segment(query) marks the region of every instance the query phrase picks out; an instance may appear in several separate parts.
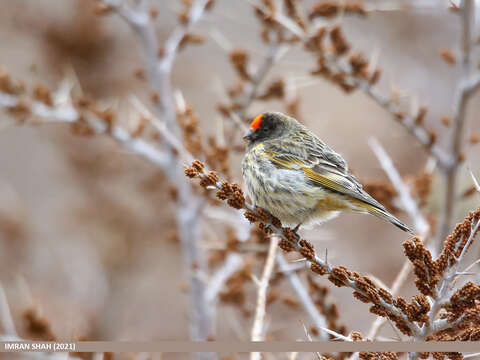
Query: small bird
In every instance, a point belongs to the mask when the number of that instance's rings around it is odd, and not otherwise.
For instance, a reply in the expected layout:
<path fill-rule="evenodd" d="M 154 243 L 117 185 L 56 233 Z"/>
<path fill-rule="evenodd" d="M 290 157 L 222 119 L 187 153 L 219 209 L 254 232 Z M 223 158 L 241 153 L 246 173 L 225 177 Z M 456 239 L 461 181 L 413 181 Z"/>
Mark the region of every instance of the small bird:
<path fill-rule="evenodd" d="M 313 133 L 295 119 L 280 112 L 266 112 L 255 117 L 250 126 L 250 130 L 244 137 L 249 143 L 242 164 L 243 177 L 246 184 L 247 193 L 257 207 L 263 208 L 289 226 L 294 226 L 295 233 L 301 225 L 310 225 L 326 221 L 336 216 L 342 211 L 371 214 L 388 221 L 406 232 L 413 233 L 408 227 L 390 213 L 377 201 L 362 189 L 362 185 L 358 181 L 349 171 L 345 160 L 324 143 Z"/>

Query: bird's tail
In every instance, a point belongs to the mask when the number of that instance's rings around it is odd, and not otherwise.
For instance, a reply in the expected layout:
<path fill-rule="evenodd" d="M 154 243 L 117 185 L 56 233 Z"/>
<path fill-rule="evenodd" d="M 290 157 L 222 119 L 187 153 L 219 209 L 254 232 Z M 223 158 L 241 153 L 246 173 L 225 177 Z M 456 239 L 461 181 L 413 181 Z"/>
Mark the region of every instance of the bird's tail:
<path fill-rule="evenodd" d="M 388 221 L 394 225 L 402 230 L 411 234 L 412 235 L 414 235 L 413 231 L 407 226 L 394 216 L 387 211 L 373 206 L 371 205 L 363 204 L 363 207 L 371 214 Z"/>

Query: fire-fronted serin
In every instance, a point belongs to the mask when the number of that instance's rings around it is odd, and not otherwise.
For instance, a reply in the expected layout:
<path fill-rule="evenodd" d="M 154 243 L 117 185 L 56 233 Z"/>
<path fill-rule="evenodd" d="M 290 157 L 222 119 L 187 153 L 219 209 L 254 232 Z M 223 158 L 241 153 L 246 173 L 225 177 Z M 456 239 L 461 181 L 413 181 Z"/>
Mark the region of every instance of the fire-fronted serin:
<path fill-rule="evenodd" d="M 250 131 L 243 137 L 250 142 L 241 165 L 248 195 L 257 207 L 262 207 L 286 224 L 293 225 L 321 223 L 334 217 L 343 211 L 371 214 L 386 220 L 403 230 L 412 233 L 408 227 L 390 213 L 377 201 L 363 190 L 357 179 L 349 172 L 345 160 L 330 148 L 308 129 L 293 118 L 278 112 L 267 112 L 256 117 L 250 125 Z"/>

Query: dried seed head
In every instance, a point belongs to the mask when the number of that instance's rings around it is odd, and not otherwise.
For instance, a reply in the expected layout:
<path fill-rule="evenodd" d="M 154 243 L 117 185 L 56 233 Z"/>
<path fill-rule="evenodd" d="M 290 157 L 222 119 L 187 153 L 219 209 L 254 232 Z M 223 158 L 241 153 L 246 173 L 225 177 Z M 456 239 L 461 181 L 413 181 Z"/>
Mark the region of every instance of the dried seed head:
<path fill-rule="evenodd" d="M 203 172 L 203 171 L 205 167 L 204 163 L 199 160 L 194 160 L 192 163 L 192 168 L 196 169 L 199 172 Z"/>
<path fill-rule="evenodd" d="M 349 62 L 352 68 L 352 71 L 353 75 L 357 76 L 366 77 L 367 75 L 368 62 L 364 57 L 362 53 L 356 53 L 358 54 L 351 55 L 349 59 Z"/>
<path fill-rule="evenodd" d="M 452 121 L 450 117 L 448 116 L 443 116 L 441 120 L 442 124 L 447 127 L 449 127 Z"/>
<path fill-rule="evenodd" d="M 325 268 L 318 264 L 314 263 L 312 263 L 310 267 L 311 271 L 320 275 L 324 275 L 328 272 L 327 271 Z"/>
<path fill-rule="evenodd" d="M 104 16 L 112 14 L 114 10 L 113 7 L 102 2 L 96 6 L 94 10 L 94 14 L 100 16 Z"/>
<path fill-rule="evenodd" d="M 189 167 L 185 169 L 185 175 L 190 178 L 194 178 L 198 176 L 199 174 L 198 170 L 197 170 L 192 167 Z"/>
<path fill-rule="evenodd" d="M 375 85 L 379 81 L 381 74 L 381 73 L 380 69 L 376 68 L 373 72 L 368 81 L 371 86 Z"/>
<path fill-rule="evenodd" d="M 248 71 L 248 65 L 249 57 L 247 52 L 246 51 L 237 49 L 237 50 L 232 51 L 230 54 L 230 60 L 232 64 L 232 65 L 242 80 L 249 81 L 251 80 L 251 77 Z"/>
<path fill-rule="evenodd" d="M 152 7 L 151 9 L 150 7 L 149 14 L 151 19 L 154 20 L 157 18 L 159 12 L 158 8 L 154 7 Z"/>
<path fill-rule="evenodd" d="M 451 65 L 457 64 L 456 63 L 456 58 L 452 51 L 448 49 L 445 48 L 440 50 L 440 54 L 445 62 Z"/>
<path fill-rule="evenodd" d="M 480 133 L 476 133 L 472 134 L 469 138 L 469 142 L 472 144 L 476 144 L 480 142 Z"/>
<path fill-rule="evenodd" d="M 50 90 L 46 87 L 42 85 L 37 85 L 36 87 L 35 85 L 33 97 L 37 100 L 43 103 L 48 106 L 52 106 L 53 102 L 52 101 L 51 94 Z"/>
<path fill-rule="evenodd" d="M 335 26 L 330 32 L 330 39 L 332 43 L 335 54 L 339 55 L 343 55 L 349 51 L 350 47 L 345 38 L 342 31 L 340 26 Z"/>
<path fill-rule="evenodd" d="M 415 123 L 418 125 L 423 124 L 424 120 L 428 110 L 426 107 L 422 106 L 419 110 L 417 115 L 415 118 Z"/>
<path fill-rule="evenodd" d="M 295 247 L 288 241 L 284 239 L 283 239 L 279 241 L 278 245 L 282 250 L 286 252 L 290 252 L 295 250 Z"/>

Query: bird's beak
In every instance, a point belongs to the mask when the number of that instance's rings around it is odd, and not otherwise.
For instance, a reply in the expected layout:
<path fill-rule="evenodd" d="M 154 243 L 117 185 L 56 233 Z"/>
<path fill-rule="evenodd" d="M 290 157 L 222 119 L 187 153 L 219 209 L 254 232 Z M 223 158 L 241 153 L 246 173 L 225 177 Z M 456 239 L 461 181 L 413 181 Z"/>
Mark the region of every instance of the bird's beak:
<path fill-rule="evenodd" d="M 243 137 L 244 140 L 251 140 L 252 138 L 252 134 L 253 136 L 254 130 L 252 129 L 250 129 Z"/>

